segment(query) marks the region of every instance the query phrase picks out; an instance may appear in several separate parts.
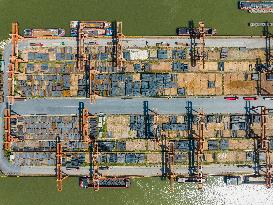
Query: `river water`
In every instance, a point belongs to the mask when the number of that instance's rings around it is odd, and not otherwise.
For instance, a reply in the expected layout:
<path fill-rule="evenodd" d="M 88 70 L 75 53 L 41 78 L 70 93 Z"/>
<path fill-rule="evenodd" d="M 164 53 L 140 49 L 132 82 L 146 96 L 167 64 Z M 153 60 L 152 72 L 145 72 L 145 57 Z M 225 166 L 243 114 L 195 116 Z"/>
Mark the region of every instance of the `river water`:
<path fill-rule="evenodd" d="M 226 205 L 273 205 L 273 188 L 268 189 L 263 185 L 254 185 L 246 184 L 238 186 L 232 185 L 228 186 L 224 184 L 222 177 L 209 177 L 202 191 L 197 189 L 197 185 L 193 183 L 181 184 L 176 183 L 173 191 L 170 190 L 169 181 L 162 181 L 157 178 L 135 180 L 131 189 L 141 193 L 136 193 L 136 196 L 142 195 L 142 200 L 138 197 L 133 197 L 127 194 L 124 195 L 124 203 L 129 205 L 128 201 L 132 201 L 132 204 L 137 205 L 149 204 L 154 205 L 154 204 L 161 205 L 192 205 L 190 204 L 199 205 Z"/>
<path fill-rule="evenodd" d="M 273 188 L 267 190 L 264 185 L 252 185 L 226 186 L 221 177 L 209 177 L 202 191 L 199 191 L 196 184 L 192 183 L 182 184 L 175 183 L 173 192 L 170 189 L 169 180 L 162 181 L 160 178 L 149 178 L 133 179 L 131 188 L 125 189 L 101 189 L 97 192 L 94 192 L 93 189 L 80 189 L 78 184 L 79 180 L 78 177 L 70 177 L 64 180 L 62 193 L 56 191 L 56 179 L 53 177 L 0 177 L 0 205 L 88 205 L 273 205 Z"/>

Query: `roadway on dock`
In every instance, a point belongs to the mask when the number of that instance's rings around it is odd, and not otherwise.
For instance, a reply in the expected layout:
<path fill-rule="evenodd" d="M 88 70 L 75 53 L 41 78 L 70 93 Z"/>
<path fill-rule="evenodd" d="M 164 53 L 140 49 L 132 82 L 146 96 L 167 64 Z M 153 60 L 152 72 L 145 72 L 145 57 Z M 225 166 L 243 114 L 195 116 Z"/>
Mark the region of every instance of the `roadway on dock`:
<path fill-rule="evenodd" d="M 150 47 L 156 46 L 161 43 L 166 46 L 167 44 L 171 47 L 181 47 L 181 45 L 185 46 L 186 44 L 190 45 L 190 37 L 180 37 L 176 36 L 170 37 L 154 37 L 144 36 L 139 38 L 131 37 L 125 37 L 120 40 L 123 48 L 143 47 L 152 46 Z M 251 49 L 258 48 L 265 48 L 265 41 L 264 37 L 226 37 L 222 36 L 220 37 L 206 37 L 205 42 L 205 47 L 229 47 L 238 48 L 243 47 Z M 76 47 L 77 45 L 76 38 L 68 37 L 60 39 L 26 39 L 19 41 L 19 50 L 22 50 L 28 47 L 30 47 L 30 43 L 39 43 L 43 44 L 43 47 L 49 47 L 62 46 L 64 43 L 64 46 L 69 46 Z M 83 41 L 87 45 L 92 42 L 92 45 L 97 46 L 108 46 L 112 43 L 112 38 L 108 37 L 102 38 L 88 38 Z M 195 41 L 198 43 L 198 39 Z"/>
<path fill-rule="evenodd" d="M 169 98 L 171 99 L 163 98 L 134 98 L 130 99 L 114 98 L 103 98 L 97 99 L 95 103 L 90 105 L 90 99 L 74 99 L 70 98 L 66 99 L 31 99 L 24 101 L 18 101 L 12 106 L 12 110 L 18 114 L 25 115 L 36 114 L 59 115 L 65 114 L 63 115 L 78 114 L 79 102 L 84 102 L 90 113 L 95 114 L 95 113 L 114 114 L 143 114 L 143 101 L 149 101 L 149 108 L 159 114 L 179 114 L 186 113 L 186 105 L 187 101 L 191 101 L 193 105 L 193 109 L 198 112 L 202 111 L 205 113 L 232 113 L 245 114 L 245 105 L 246 101 L 240 96 L 238 100 L 234 101 L 230 101 L 226 100 L 222 97 L 206 98 Z M 263 97 L 251 102 L 251 106 L 260 106 L 262 105 L 267 107 L 273 109 L 273 105 L 272 100 L 264 100 Z"/>
<path fill-rule="evenodd" d="M 109 166 L 109 169 L 103 170 L 98 170 L 104 176 L 144 176 L 148 177 L 157 176 L 162 176 L 161 166 L 148 166 L 150 167 L 144 166 Z M 231 165 L 216 164 L 214 165 L 203 165 L 203 173 L 206 175 L 225 175 L 237 173 L 238 174 L 253 174 L 253 168 L 249 167 L 243 167 Z M 54 176 L 56 173 L 55 166 L 22 166 L 20 170 L 20 175 L 25 176 L 45 176 L 50 175 Z M 63 166 L 62 171 L 64 175 L 73 176 L 89 176 L 89 167 L 81 167 L 78 169 L 71 169 L 67 170 Z M 174 169 L 176 175 L 188 175 L 188 166 L 179 166 L 179 167 L 175 166 Z"/>

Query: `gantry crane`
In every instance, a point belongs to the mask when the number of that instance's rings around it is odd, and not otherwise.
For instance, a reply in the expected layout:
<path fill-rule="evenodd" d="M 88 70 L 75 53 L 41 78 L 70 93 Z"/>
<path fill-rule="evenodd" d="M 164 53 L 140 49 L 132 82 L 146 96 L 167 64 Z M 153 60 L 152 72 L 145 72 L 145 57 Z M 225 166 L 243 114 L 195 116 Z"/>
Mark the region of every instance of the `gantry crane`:
<path fill-rule="evenodd" d="M 262 92 L 262 78 L 263 72 L 266 77 L 271 74 L 272 74 L 273 70 L 272 64 L 273 56 L 271 52 L 271 39 L 273 36 L 273 35 L 269 30 L 269 22 L 265 22 L 265 23 L 263 26 L 263 36 L 265 36 L 265 63 L 262 63 L 261 59 L 259 58 L 256 59 L 256 70 L 257 70 L 259 75 L 258 76 L 259 78 L 257 84 L 257 92 L 259 96 Z"/>
<path fill-rule="evenodd" d="M 117 66 L 119 70 L 119 71 L 123 72 L 124 71 L 123 68 L 123 60 L 122 45 L 122 39 L 124 36 L 122 33 L 122 22 L 117 22 Z"/>
<path fill-rule="evenodd" d="M 89 93 L 90 103 L 92 103 L 96 101 L 95 95 L 96 87 L 96 82 L 97 84 L 96 77 L 96 71 L 94 67 L 93 67 L 90 69 L 89 76 L 90 74 L 89 79 Z"/>
<path fill-rule="evenodd" d="M 264 176 L 265 180 L 266 187 L 269 188 L 272 186 L 272 167 L 273 169 L 272 164 L 270 155 L 271 155 L 270 145 L 270 141 L 268 137 L 267 130 L 267 125 L 268 109 L 264 106 L 257 106 L 250 108 L 256 113 L 252 115 L 260 116 L 260 133 L 255 135 L 255 138 L 253 138 L 257 141 L 254 143 L 255 148 L 254 152 L 255 152 L 254 160 L 255 166 L 255 170 L 254 177 L 263 176 Z M 260 157 L 263 153 L 265 157 L 264 164 L 261 164 L 261 160 Z M 260 109 L 260 113 L 256 110 Z"/>
<path fill-rule="evenodd" d="M 79 124 L 80 128 L 79 128 L 83 143 L 88 143 L 88 145 L 91 141 L 90 137 L 89 136 L 89 118 L 90 117 L 89 114 L 88 109 L 84 107 L 84 103 L 82 102 L 80 102 L 79 105 Z"/>
<path fill-rule="evenodd" d="M 61 167 L 62 169 L 62 146 L 60 140 L 59 136 L 58 138 L 57 136 L 57 140 L 56 157 L 56 167 L 57 183 L 57 189 L 60 193 L 62 190 L 62 183 L 63 179 L 62 172 Z"/>
<path fill-rule="evenodd" d="M 113 42 L 112 53 L 112 64 L 113 68 L 115 68 L 118 72 L 123 71 L 123 65 L 122 48 L 122 39 L 124 36 L 122 33 L 122 22 L 113 22 L 112 25 L 113 35 L 112 44 Z"/>
<path fill-rule="evenodd" d="M 77 67 L 80 72 L 83 72 L 84 70 L 84 65 L 83 61 L 85 56 L 84 49 L 84 41 L 85 35 L 82 31 L 83 27 L 81 23 L 79 22 L 78 21 L 77 30 L 78 28 L 77 42 Z"/>
<path fill-rule="evenodd" d="M 187 132 L 189 143 L 189 175 L 190 177 L 194 176 L 195 170 L 195 151 L 194 141 L 193 130 L 192 125 L 193 127 L 193 112 L 192 103 L 191 101 L 187 101 L 186 112 L 187 110 L 187 128 L 188 126 Z"/>
<path fill-rule="evenodd" d="M 14 76 L 15 72 L 18 72 L 18 62 L 19 64 L 18 55 L 18 42 L 21 37 L 19 34 L 19 26 L 17 22 L 13 22 L 15 23 L 12 23 L 12 27 L 11 42 L 12 48 L 10 62 L 9 66 L 8 79 L 8 103 L 10 104 L 14 104 Z"/>
<path fill-rule="evenodd" d="M 8 108 L 4 109 L 4 143 L 3 147 L 5 151 L 10 151 L 11 149 L 11 142 L 13 142 L 17 140 L 15 137 L 14 139 L 12 135 L 11 134 L 11 119 L 16 119 L 20 116 L 16 114 L 12 114 L 11 111 L 10 107 L 6 107 Z"/>
<path fill-rule="evenodd" d="M 202 112 L 200 113 L 199 114 L 199 119 L 198 130 L 197 145 L 196 154 L 197 168 L 196 179 L 198 184 L 198 188 L 201 189 L 202 189 L 203 185 L 203 173 L 202 166 L 204 151 L 204 113 Z"/>
<path fill-rule="evenodd" d="M 197 128 L 198 128 L 198 132 L 197 136 L 194 136 L 193 125 L 194 114 L 192 113 L 194 112 L 191 101 L 187 101 L 187 107 L 186 105 L 187 115 L 187 124 L 188 128 L 187 131 L 189 143 L 189 180 L 193 182 L 197 182 L 198 186 L 198 189 L 202 189 L 203 185 L 204 177 L 202 168 L 202 164 L 204 155 L 204 131 L 205 123 L 204 118 L 205 116 L 203 112 L 198 113 L 199 117 L 199 120 Z M 196 146 L 195 144 L 196 141 Z"/>
<path fill-rule="evenodd" d="M 99 183 L 100 175 L 98 171 L 99 169 L 98 159 L 99 153 L 98 148 L 98 144 L 95 139 L 92 141 L 93 147 L 92 161 L 93 167 L 93 172 L 92 179 L 94 190 L 94 191 L 98 191 L 99 189 Z"/>
<path fill-rule="evenodd" d="M 155 139 L 155 141 L 159 142 L 159 137 L 161 134 L 161 127 L 158 123 L 158 114 L 155 110 L 149 109 L 149 105 L 148 101 L 143 101 L 143 107 L 144 125 L 145 123 L 144 127 L 145 137 L 147 138 L 151 138 Z M 153 121 L 152 123 L 151 116 L 153 116 Z M 151 112 L 152 114 L 148 113 Z"/>
<path fill-rule="evenodd" d="M 168 178 L 170 182 L 170 187 L 172 191 L 174 187 L 175 170 L 174 172 L 174 159 L 175 155 L 174 150 L 174 143 L 169 141 L 167 138 L 168 138 L 166 132 L 165 132 L 161 134 L 161 145 L 162 163 L 161 171 L 162 173 L 161 178 L 162 180 Z M 169 133 L 168 134 L 169 136 Z"/>
<path fill-rule="evenodd" d="M 167 149 L 167 140 L 166 133 L 163 133 L 160 135 L 161 139 L 161 148 L 162 160 L 161 173 L 162 171 L 161 178 L 163 180 L 165 180 L 167 176 L 167 159 L 166 155 Z"/>
<path fill-rule="evenodd" d="M 270 147 L 270 140 L 268 139 L 267 132 L 267 125 L 266 127 L 268 112 L 267 108 L 263 106 L 261 108 L 261 125 L 260 144 L 260 152 L 265 154 L 265 169 L 263 170 L 265 177 L 266 187 L 269 188 L 272 186 L 272 165 L 270 157 L 270 152 L 271 154 Z"/>
<path fill-rule="evenodd" d="M 98 191 L 99 190 L 99 186 L 100 176 L 98 169 L 99 171 L 98 157 L 99 155 L 98 144 L 96 141 L 95 137 L 92 137 L 92 138 L 89 144 L 89 155 L 90 161 L 89 176 L 92 187 L 93 185 L 94 191 Z"/>
<path fill-rule="evenodd" d="M 254 176 L 258 176 L 259 175 L 260 163 L 259 156 L 259 152 L 258 145 L 259 147 L 258 139 L 255 133 L 254 133 L 252 128 L 253 124 L 253 119 L 252 121 L 253 116 L 257 116 L 257 114 L 252 113 L 253 109 L 251 106 L 251 105 L 250 101 L 246 101 L 246 107 L 245 105 L 246 115 L 245 113 L 246 121 L 246 129 L 245 127 L 246 133 L 246 138 L 253 139 L 254 141 L 254 151 L 253 155 L 254 169 Z"/>
<path fill-rule="evenodd" d="M 7 151 L 9 151 L 11 147 L 11 114 L 10 109 L 5 109 L 4 112 L 4 128 L 5 132 L 4 137 L 4 149 Z"/>
<path fill-rule="evenodd" d="M 205 27 L 204 22 L 199 22 L 199 29 L 198 27 L 199 35 L 200 45 L 199 58 L 202 69 L 203 72 L 205 69 Z"/>
<path fill-rule="evenodd" d="M 191 62 L 191 66 L 194 67 L 196 66 L 196 55 L 197 57 L 196 50 L 196 41 L 197 35 L 195 30 L 193 21 L 189 21 L 189 26 L 190 42 L 190 54 Z"/>
<path fill-rule="evenodd" d="M 265 37 L 266 44 L 265 53 L 266 61 L 265 63 L 266 71 L 272 71 L 271 66 L 272 62 L 271 45 L 271 39 L 273 35 L 270 33 L 269 28 L 269 24 L 267 21 L 264 27 L 263 34 Z"/>
<path fill-rule="evenodd" d="M 83 140 L 84 143 L 88 143 L 90 142 L 89 133 L 89 116 L 88 109 L 86 108 L 84 108 L 83 111 L 82 128 Z"/>
<path fill-rule="evenodd" d="M 77 39 L 77 67 L 80 72 L 85 72 L 85 78 L 86 84 L 85 89 L 87 98 L 90 98 L 90 103 L 96 102 L 95 101 L 95 91 L 96 87 L 95 82 L 96 84 L 95 77 L 96 71 L 95 67 L 91 66 L 91 61 L 90 56 L 86 51 L 85 43 L 84 42 L 88 35 L 83 32 L 83 29 L 88 26 L 87 24 L 82 22 L 78 22 L 77 29 L 78 29 L 77 34 L 78 32 Z M 96 64 L 93 65 L 96 66 Z"/>
<path fill-rule="evenodd" d="M 169 179 L 170 183 L 171 190 L 175 189 L 174 188 L 174 181 L 176 174 L 175 176 L 174 165 L 174 159 L 175 155 L 174 148 L 174 144 L 173 142 L 169 142 L 168 149 L 167 148 L 166 163 L 168 168 L 167 171 L 167 175 Z"/>
<path fill-rule="evenodd" d="M 159 117 L 157 112 L 155 112 L 153 124 L 153 130 L 155 139 L 155 143 L 159 143 L 160 139 L 161 131 L 161 127 L 158 122 L 159 121 Z"/>
<path fill-rule="evenodd" d="M 194 67 L 196 66 L 197 59 L 198 61 L 199 59 L 202 70 L 203 72 L 205 68 L 205 56 L 206 58 L 205 51 L 205 35 L 206 31 L 205 30 L 205 26 L 204 22 L 200 21 L 199 23 L 199 27 L 197 28 L 198 29 L 194 28 L 194 24 L 192 20 L 190 21 L 189 22 L 189 26 L 190 44 L 190 50 L 191 66 Z M 199 46 L 196 42 L 196 39 L 199 39 Z M 198 50 L 197 52 L 197 45 L 199 49 Z"/>
<path fill-rule="evenodd" d="M 97 116 L 93 116 L 89 115 L 88 109 L 84 108 L 84 104 L 82 102 L 79 104 L 80 120 L 80 128 L 83 142 L 88 144 L 89 150 L 90 165 L 89 172 L 89 177 L 93 186 L 95 191 L 99 191 L 99 180 L 100 178 L 98 160 L 99 152 L 98 148 L 98 144 L 96 140 L 96 136 L 91 136 L 90 131 L 93 128 L 89 126 L 89 118 L 95 117 Z"/>

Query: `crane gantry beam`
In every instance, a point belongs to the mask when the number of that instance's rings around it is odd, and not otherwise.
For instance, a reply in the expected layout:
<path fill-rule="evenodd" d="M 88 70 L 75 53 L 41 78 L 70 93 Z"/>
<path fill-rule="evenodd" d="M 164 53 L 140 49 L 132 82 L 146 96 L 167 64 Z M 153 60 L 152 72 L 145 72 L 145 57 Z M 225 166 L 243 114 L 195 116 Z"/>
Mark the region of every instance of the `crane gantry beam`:
<path fill-rule="evenodd" d="M 10 151 L 11 149 L 11 142 L 16 141 L 16 138 L 13 138 L 11 134 L 11 119 L 16 119 L 20 116 L 18 115 L 12 115 L 11 112 L 10 108 L 6 108 L 5 110 L 4 108 L 4 143 L 3 147 L 5 151 Z"/>
<path fill-rule="evenodd" d="M 271 39 L 273 35 L 270 33 L 269 28 L 269 24 L 267 21 L 264 27 L 263 34 L 265 37 L 266 44 L 265 51 L 266 63 L 265 61 L 266 71 L 272 71 L 271 66 L 273 57 L 271 53 Z"/>
<path fill-rule="evenodd" d="M 95 68 L 93 67 L 90 69 L 89 76 L 90 74 L 89 79 L 89 93 L 90 103 L 96 102 L 95 94 L 96 86 L 96 75 Z"/>
<path fill-rule="evenodd" d="M 82 32 L 83 26 L 79 21 L 78 23 L 78 27 L 77 25 L 78 33 L 76 41 L 77 39 L 77 67 L 80 72 L 83 72 L 84 70 L 84 62 L 83 62 L 85 54 L 84 56 L 84 42 L 85 34 Z"/>
<path fill-rule="evenodd" d="M 272 184 L 272 165 L 270 157 L 270 140 L 268 139 L 267 132 L 267 121 L 268 111 L 265 106 L 261 106 L 261 125 L 260 144 L 260 152 L 264 153 L 265 155 L 265 169 L 262 171 L 264 171 L 266 186 L 267 188 L 271 188 Z"/>
<path fill-rule="evenodd" d="M 14 73 L 17 73 L 18 71 L 18 42 L 21 37 L 19 34 L 19 26 L 17 22 L 13 22 L 15 23 L 12 23 L 11 43 L 11 55 L 9 67 L 8 78 L 8 96 L 7 96 L 9 105 L 10 104 L 14 104 Z"/>
<path fill-rule="evenodd" d="M 4 137 L 4 149 L 7 151 L 9 151 L 11 147 L 11 119 L 10 121 L 11 117 L 11 114 L 10 109 L 5 109 L 4 112 L 4 128 L 5 132 Z"/>
<path fill-rule="evenodd" d="M 57 189 L 60 193 L 61 192 L 63 187 L 62 186 L 63 177 L 61 168 L 62 166 L 62 147 L 59 137 L 57 137 L 57 141 L 56 154 L 56 167 L 57 183 Z"/>
<path fill-rule="evenodd" d="M 257 134 L 253 134 L 255 142 L 254 144 L 254 148 L 255 156 L 254 155 L 255 170 L 254 177 L 259 177 L 263 176 L 265 180 L 265 184 L 267 188 L 271 188 L 272 186 L 272 174 L 273 168 L 271 160 L 271 155 L 272 153 L 270 149 L 270 140 L 268 137 L 267 129 L 267 125 L 268 115 L 269 109 L 264 106 L 258 106 L 254 107 L 254 106 L 250 109 L 256 113 L 251 115 L 260 116 L 260 132 Z M 261 159 L 261 155 L 264 156 L 264 159 Z"/>
<path fill-rule="evenodd" d="M 89 115 L 88 110 L 89 109 L 85 108 L 83 110 L 82 118 L 83 116 L 82 123 L 82 129 L 83 141 L 84 143 L 88 143 L 90 142 L 89 133 Z"/>
<path fill-rule="evenodd" d="M 123 70 L 123 64 L 122 47 L 122 39 L 124 36 L 122 33 L 122 22 L 113 22 L 112 26 L 113 30 L 113 38 L 112 43 L 113 41 L 112 56 L 112 65 L 117 71 L 118 72 L 122 72 Z"/>
<path fill-rule="evenodd" d="M 81 102 L 79 107 L 80 111 L 80 118 L 81 126 L 83 126 L 79 129 L 81 129 L 82 139 L 83 143 L 87 143 L 89 148 L 89 156 L 90 164 L 89 173 L 89 177 L 95 191 L 99 191 L 99 178 L 100 180 L 98 159 L 99 153 L 98 144 L 96 140 L 96 136 L 91 136 L 91 132 L 92 128 L 89 124 L 89 118 L 95 118 L 98 116 L 94 115 L 89 115 L 88 109 L 84 108 L 84 104 Z"/>
<path fill-rule="evenodd" d="M 196 152 L 197 168 L 197 173 L 196 180 L 197 178 L 198 188 L 201 189 L 202 189 L 203 185 L 203 175 L 202 166 L 204 151 L 204 117 L 204 113 L 202 112 L 203 113 L 199 113 L 199 120 L 198 129 L 197 146 Z"/>
<path fill-rule="evenodd" d="M 172 191 L 174 187 L 174 181 L 176 174 L 175 176 L 174 165 L 174 159 L 175 155 L 174 150 L 174 144 L 173 142 L 169 142 L 167 155 L 167 160 L 166 160 L 168 164 L 167 163 L 168 167 L 168 172 L 167 172 L 169 180 L 170 180 L 170 185 Z"/>
<path fill-rule="evenodd" d="M 93 142 L 93 158 L 92 156 L 93 172 L 92 181 L 93 183 L 94 191 L 98 191 L 99 189 L 99 182 L 100 176 L 98 170 L 99 170 L 98 157 L 99 155 L 98 144 L 94 139 Z"/>
<path fill-rule="evenodd" d="M 200 48 L 199 58 L 202 70 L 203 72 L 205 69 L 205 26 L 204 22 L 199 22 L 199 29 L 198 27 L 199 32 Z"/>

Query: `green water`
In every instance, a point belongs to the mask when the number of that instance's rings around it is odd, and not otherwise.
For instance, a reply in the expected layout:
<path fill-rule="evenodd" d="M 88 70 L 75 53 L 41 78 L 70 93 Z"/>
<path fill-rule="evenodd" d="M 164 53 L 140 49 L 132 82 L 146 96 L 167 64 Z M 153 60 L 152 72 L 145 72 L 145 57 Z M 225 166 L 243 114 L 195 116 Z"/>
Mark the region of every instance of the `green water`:
<path fill-rule="evenodd" d="M 222 177 L 209 177 L 202 191 L 197 190 L 197 185 L 193 183 L 181 184 L 175 183 L 173 192 L 170 190 L 169 181 L 160 181 L 160 178 L 150 178 L 134 179 L 130 188 L 126 189 L 102 189 L 95 193 L 92 189 L 80 189 L 78 185 L 78 178 L 76 177 L 65 179 L 62 193 L 57 191 L 55 178 L 51 177 L 5 177 L 0 179 L 0 204 L 3 205 L 273 205 L 273 188 L 267 190 L 264 185 L 252 185 L 226 186 L 223 182 Z"/>
<path fill-rule="evenodd" d="M 174 204 L 188 204 L 190 195 L 184 193 L 194 190 L 196 191 L 196 184 L 180 185 L 182 184 L 175 184 L 175 191 L 170 191 L 169 181 L 161 181 L 160 178 L 154 178 L 134 179 L 131 188 L 125 189 L 102 189 L 98 192 L 94 192 L 93 189 L 80 189 L 78 185 L 78 179 L 77 177 L 65 179 L 63 190 L 62 192 L 57 192 L 55 178 L 51 177 L 8 177 L 0 178 L 0 204 L 11 205 L 58 205 L 84 205 L 88 204 L 103 205 L 124 205 L 131 204 L 135 205 Z M 213 183 L 214 179 L 210 179 L 208 183 Z M 183 194 L 183 198 L 177 197 Z"/>
<path fill-rule="evenodd" d="M 18 21 L 21 28 L 34 27 L 42 28 L 47 27 L 63 27 L 68 31 L 70 20 L 117 20 L 123 22 L 123 27 L 125 35 L 175 35 L 175 29 L 179 26 L 185 26 L 189 20 L 193 19 L 196 23 L 203 19 L 208 26 L 215 27 L 220 35 L 261 35 L 261 29 L 248 27 L 248 22 L 261 22 L 267 20 L 273 22 L 273 14 L 252 14 L 238 9 L 237 0 L 56 0 L 0 0 L 0 39 L 7 38 L 11 28 L 11 22 Z"/>

